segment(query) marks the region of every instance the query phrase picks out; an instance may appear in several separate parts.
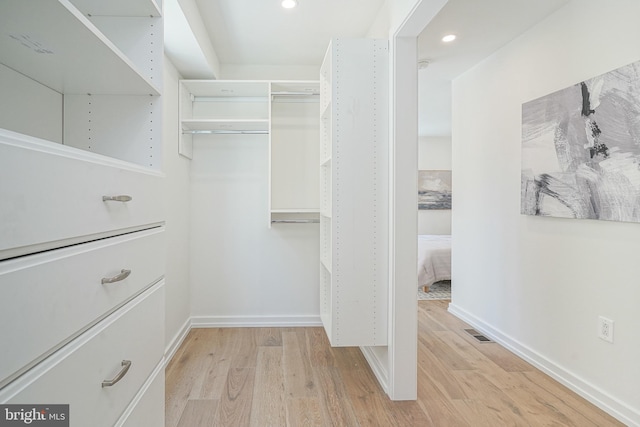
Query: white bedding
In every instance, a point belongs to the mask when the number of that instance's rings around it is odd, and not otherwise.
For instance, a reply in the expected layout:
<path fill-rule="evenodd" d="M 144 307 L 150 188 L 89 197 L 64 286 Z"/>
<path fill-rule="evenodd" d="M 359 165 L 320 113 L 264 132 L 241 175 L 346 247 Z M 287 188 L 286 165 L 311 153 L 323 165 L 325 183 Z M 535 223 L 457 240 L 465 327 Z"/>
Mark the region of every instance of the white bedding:
<path fill-rule="evenodd" d="M 430 286 L 434 283 L 443 280 L 451 280 L 451 235 L 418 235 L 418 283 L 419 287 Z"/>

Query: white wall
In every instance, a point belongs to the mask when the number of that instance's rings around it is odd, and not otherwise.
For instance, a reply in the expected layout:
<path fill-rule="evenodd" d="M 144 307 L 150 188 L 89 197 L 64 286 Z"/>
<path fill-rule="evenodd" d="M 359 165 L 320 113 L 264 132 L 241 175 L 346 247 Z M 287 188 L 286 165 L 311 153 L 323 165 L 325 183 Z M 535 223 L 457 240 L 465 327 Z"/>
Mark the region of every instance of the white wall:
<path fill-rule="evenodd" d="M 5 66 L 0 63 L 0 114 L 0 128 L 58 143 L 63 143 L 63 95 Z"/>
<path fill-rule="evenodd" d="M 268 135 L 220 135 L 195 138 L 191 174 L 191 253 L 192 313 L 195 324 L 202 325 L 319 324 L 319 224 L 279 224 L 269 228 L 268 203 Z"/>
<path fill-rule="evenodd" d="M 467 319 L 586 394 L 630 425 L 640 425 L 640 342 L 638 338 L 640 291 L 639 280 L 640 224 L 520 216 L 520 171 L 521 107 L 522 103 L 640 59 L 638 47 L 640 4 L 637 0 L 576 0 L 571 3 L 453 82 L 453 156 L 455 203 L 453 214 L 453 302 L 451 310 Z M 596 338 L 596 322 L 599 314 L 615 320 L 615 344 L 610 344 Z"/>
<path fill-rule="evenodd" d="M 243 65 L 223 64 L 221 67 L 221 79 L 232 80 L 319 80 L 320 63 L 316 66 L 293 65 L 284 67 L 276 65 L 271 66 L 267 65 Z"/>
<path fill-rule="evenodd" d="M 165 200 L 167 250 L 166 267 L 166 324 L 165 328 L 166 340 L 166 345 L 170 346 L 181 333 L 190 314 L 189 267 L 189 208 L 190 204 L 189 181 L 189 171 L 190 165 L 188 160 L 178 155 L 178 80 L 180 76 L 171 62 L 165 57 L 164 65 L 163 114 L 163 124 L 164 128 L 163 141 L 164 148 L 163 157 L 163 170 L 166 175 L 164 196 Z"/>
<path fill-rule="evenodd" d="M 418 142 L 418 170 L 451 170 L 451 137 L 433 137 L 421 136 Z M 418 210 L 418 234 L 446 235 L 451 234 L 451 210 Z"/>

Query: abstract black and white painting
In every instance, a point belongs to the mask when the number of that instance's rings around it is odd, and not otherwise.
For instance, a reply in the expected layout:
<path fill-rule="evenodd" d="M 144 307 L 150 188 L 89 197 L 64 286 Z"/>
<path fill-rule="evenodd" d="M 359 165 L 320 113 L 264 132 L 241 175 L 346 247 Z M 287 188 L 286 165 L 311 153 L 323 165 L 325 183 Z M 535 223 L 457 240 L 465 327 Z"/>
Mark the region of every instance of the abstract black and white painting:
<path fill-rule="evenodd" d="M 418 173 L 418 209 L 423 210 L 442 210 L 451 209 L 452 203 L 452 176 L 450 170 L 420 170 Z"/>
<path fill-rule="evenodd" d="M 523 104 L 522 109 L 522 140 L 521 213 L 529 215 L 640 222 L 640 61 L 615 70 Z"/>

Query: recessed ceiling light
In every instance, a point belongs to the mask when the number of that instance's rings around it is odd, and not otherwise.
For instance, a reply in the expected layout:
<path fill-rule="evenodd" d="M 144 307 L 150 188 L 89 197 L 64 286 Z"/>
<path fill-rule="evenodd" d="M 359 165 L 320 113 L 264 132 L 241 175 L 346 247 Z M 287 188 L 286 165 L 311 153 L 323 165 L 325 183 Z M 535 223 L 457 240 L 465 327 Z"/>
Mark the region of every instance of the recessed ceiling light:
<path fill-rule="evenodd" d="M 456 35 L 452 34 L 447 34 L 449 35 L 445 35 L 442 39 L 443 42 L 451 42 L 455 40 L 456 39 Z"/>
<path fill-rule="evenodd" d="M 283 8 L 289 9 L 293 8 L 297 6 L 298 2 L 297 0 L 282 0 L 281 4 Z"/>

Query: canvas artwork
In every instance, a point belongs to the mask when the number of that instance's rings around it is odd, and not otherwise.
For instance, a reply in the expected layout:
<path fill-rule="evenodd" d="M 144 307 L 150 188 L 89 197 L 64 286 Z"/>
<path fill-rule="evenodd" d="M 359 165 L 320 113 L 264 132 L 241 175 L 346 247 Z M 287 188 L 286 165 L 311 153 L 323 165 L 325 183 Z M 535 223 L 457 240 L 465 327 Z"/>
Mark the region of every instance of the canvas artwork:
<path fill-rule="evenodd" d="M 530 215 L 640 222 L 640 65 L 639 61 L 523 104 L 522 109 L 522 140 L 521 213 Z"/>
<path fill-rule="evenodd" d="M 451 209 L 452 203 L 452 176 L 450 170 L 422 170 L 418 172 L 418 209 L 423 210 L 438 209 L 442 210 Z"/>

